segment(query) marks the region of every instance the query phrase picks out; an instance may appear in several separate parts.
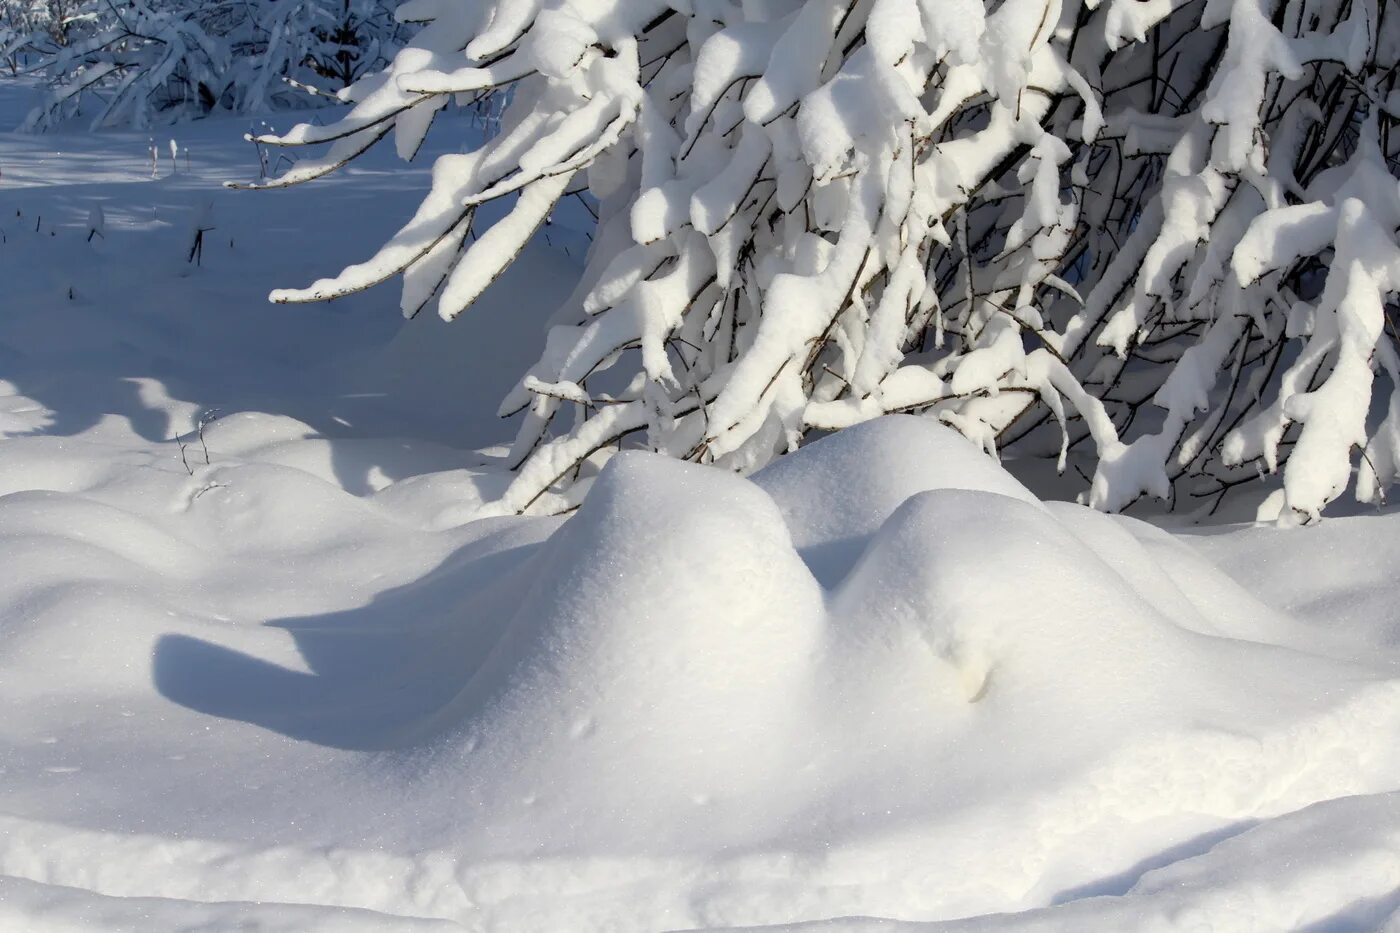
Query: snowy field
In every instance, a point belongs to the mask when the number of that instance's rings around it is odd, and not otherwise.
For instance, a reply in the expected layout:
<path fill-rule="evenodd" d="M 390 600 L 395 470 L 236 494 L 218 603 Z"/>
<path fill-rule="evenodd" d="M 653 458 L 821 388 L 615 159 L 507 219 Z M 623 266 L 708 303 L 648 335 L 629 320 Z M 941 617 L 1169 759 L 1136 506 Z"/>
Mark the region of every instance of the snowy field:
<path fill-rule="evenodd" d="M 1162 528 L 1039 496 L 948 429 L 915 417 L 889 417 L 821 441 L 748 479 L 634 453 L 613 461 L 573 518 L 471 518 L 476 506 L 503 490 L 495 403 L 536 356 L 541 318 L 572 287 L 587 237 L 565 217 L 457 324 L 399 320 L 392 286 L 324 306 L 272 307 L 269 289 L 305 283 L 373 250 L 414 209 L 428 175 L 366 160 L 343 177 L 282 193 L 230 192 L 217 185 L 257 174 L 246 119 L 199 122 L 154 136 L 135 133 L 0 136 L 0 930 L 668 930 L 797 925 L 823 930 L 1400 930 L 1400 514 L 1362 510 L 1295 532 L 1247 524 Z M 0 127 L 17 125 L 27 107 L 26 90 L 0 82 Z M 199 265 L 187 261 L 195 226 L 207 227 Z"/>

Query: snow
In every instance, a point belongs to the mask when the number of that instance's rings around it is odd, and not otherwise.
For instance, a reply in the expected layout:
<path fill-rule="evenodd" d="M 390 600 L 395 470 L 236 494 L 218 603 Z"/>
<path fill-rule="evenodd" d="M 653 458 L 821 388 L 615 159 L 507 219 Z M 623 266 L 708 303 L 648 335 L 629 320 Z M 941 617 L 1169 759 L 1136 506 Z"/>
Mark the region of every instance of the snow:
<path fill-rule="evenodd" d="M 546 315 L 577 284 L 583 236 L 563 208 L 473 309 L 449 327 L 432 315 L 402 322 L 372 289 L 313 307 L 265 304 L 267 291 L 349 252 L 371 253 L 413 209 L 429 172 L 359 162 L 349 178 L 275 195 L 219 189 L 257 161 L 241 120 L 212 120 L 171 132 L 192 162 L 151 175 L 149 134 L 0 136 L 0 567 L 0 928 L 24 930 L 647 930 L 805 924 L 814 929 L 1365 929 L 1400 924 L 1400 632 L 1394 614 L 1400 523 L 1385 509 L 1288 531 L 1249 524 L 1172 530 L 1062 502 L 934 417 L 886 416 L 819 440 L 748 477 L 637 451 L 611 458 L 571 517 L 481 517 L 507 487 L 494 405 L 527 369 Z M 19 120 L 23 87 L 0 83 L 0 114 Z M 186 261 L 194 218 L 208 231 L 200 266 Z M 587 423 L 646 426 L 622 405 Z M 798 334 L 773 334 L 773 359 L 800 351 Z M 574 406 L 584 388 L 536 379 Z M 831 279 L 859 274 L 856 249 Z M 806 312 L 818 330 L 832 296 Z"/>
<path fill-rule="evenodd" d="M 755 476 L 753 481 L 768 493 L 781 508 L 795 546 L 823 583 L 838 583 L 874 535 L 906 499 L 934 489 L 963 489 L 983 491 L 1036 504 L 1033 494 L 989 460 L 970 443 L 935 422 L 910 416 L 892 416 L 853 427 L 801 451 L 803 455 L 783 458 Z"/>
<path fill-rule="evenodd" d="M 1400 834 L 1400 800 L 1394 793 L 1329 801 L 1258 825 L 1245 822 L 1202 836 L 1168 856 L 1177 858 L 1166 865 L 1142 864 L 1141 871 L 1110 886 L 1128 888 L 1122 893 L 1082 892 L 1084 896 L 1055 907 L 946 922 L 900 922 L 868 918 L 849 918 L 762 927 L 767 931 L 817 931 L 839 933 L 966 931 L 970 933 L 1042 933 L 1070 929 L 1178 930 L 1183 928 L 1243 930 L 1395 930 L 1400 880 Z"/>

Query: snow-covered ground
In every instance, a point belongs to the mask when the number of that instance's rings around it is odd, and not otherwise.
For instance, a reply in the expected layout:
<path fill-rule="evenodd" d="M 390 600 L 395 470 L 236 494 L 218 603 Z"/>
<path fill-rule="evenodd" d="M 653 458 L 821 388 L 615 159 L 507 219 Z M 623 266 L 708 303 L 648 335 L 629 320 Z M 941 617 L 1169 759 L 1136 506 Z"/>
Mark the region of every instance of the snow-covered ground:
<path fill-rule="evenodd" d="M 541 320 L 571 286 L 586 239 L 562 218 L 476 309 L 454 324 L 398 320 L 392 286 L 319 307 L 266 305 L 271 287 L 303 284 L 369 252 L 413 210 L 427 174 L 376 161 L 307 188 L 272 194 L 223 191 L 217 183 L 255 174 L 256 156 L 237 121 L 209 121 L 158 134 L 154 179 L 148 134 L 0 136 L 0 869 L 0 930 L 657 930 L 811 923 L 818 929 L 1079 930 L 1400 928 L 1400 515 L 1367 512 L 1296 532 L 1236 525 L 1176 531 L 1042 499 L 946 428 L 906 416 L 877 421 L 822 441 L 749 479 L 633 453 L 613 461 L 575 517 L 469 520 L 475 505 L 503 488 L 491 445 L 509 438 L 494 405 L 536 355 Z M 0 82 L 0 120 L 18 123 L 26 91 Z M 186 261 L 197 217 L 209 230 L 198 267 Z M 99 204 L 105 235 L 88 237 Z"/>

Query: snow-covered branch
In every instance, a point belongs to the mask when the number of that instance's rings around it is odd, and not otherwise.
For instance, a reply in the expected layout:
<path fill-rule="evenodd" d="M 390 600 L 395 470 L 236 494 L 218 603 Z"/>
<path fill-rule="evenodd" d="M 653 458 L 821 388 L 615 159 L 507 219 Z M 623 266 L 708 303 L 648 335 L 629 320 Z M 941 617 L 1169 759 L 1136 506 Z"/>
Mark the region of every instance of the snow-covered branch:
<path fill-rule="evenodd" d="M 1087 498 L 1101 509 L 1121 510 L 1143 496 L 1214 501 L 1247 470 L 1285 470 L 1281 518 L 1309 522 L 1349 486 L 1374 501 L 1400 472 L 1400 348 L 1390 316 L 1400 290 L 1398 138 L 1400 12 L 1378 0 L 658 0 L 607 5 L 575 0 L 409 0 L 397 15 L 423 28 L 382 74 L 362 79 L 342 94 L 355 105 L 339 123 L 261 139 L 269 145 L 333 144 L 326 158 L 302 163 L 273 187 L 325 174 L 389 134 L 410 158 L 443 108 L 488 94 L 509 95 L 501 130 L 470 154 L 442 156 L 422 208 L 378 254 L 310 287 L 276 292 L 276 301 L 328 300 L 401 274 L 406 315 L 434 301 L 445 319 L 459 315 L 509 264 L 562 196 L 585 187 L 597 204 L 598 228 L 581 285 L 557 314 L 542 355 L 501 409 L 523 415 L 513 454 L 520 473 L 497 508 L 507 512 L 569 508 L 568 483 L 625 443 L 746 472 L 799 445 L 810 431 L 837 429 L 889 412 L 922 412 L 953 425 L 983 446 L 1066 457 L 1084 447 L 1098 462 Z M 503 220 L 474 232 L 475 208 L 497 198 L 514 202 Z M 591 387 L 606 370 L 615 391 L 600 405 Z M 1389 407 L 1376 399 L 1378 372 L 1389 387 Z"/>

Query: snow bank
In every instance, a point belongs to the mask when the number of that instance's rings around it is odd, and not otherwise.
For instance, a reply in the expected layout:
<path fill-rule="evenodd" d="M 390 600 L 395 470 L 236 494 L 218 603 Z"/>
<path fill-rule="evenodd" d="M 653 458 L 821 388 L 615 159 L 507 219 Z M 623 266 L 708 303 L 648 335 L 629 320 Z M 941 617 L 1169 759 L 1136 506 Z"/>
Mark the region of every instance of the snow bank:
<path fill-rule="evenodd" d="M 822 441 L 751 481 L 646 455 L 625 455 L 607 466 L 580 512 L 531 558 L 528 585 L 494 649 L 444 715 L 455 723 L 422 754 L 429 799 L 465 799 L 486 849 L 566 855 L 473 917 L 514 926 L 588 925 L 570 910 L 644 886 L 651 893 L 624 915 L 600 913 L 597 928 L 722 924 L 852 914 L 936 918 L 1043 904 L 1203 832 L 1287 813 L 1319 800 L 1392 788 L 1397 758 L 1374 738 L 1400 729 L 1400 688 L 1386 672 L 1287 649 L 1267 638 L 1271 611 L 1186 549 L 1139 523 L 1041 503 L 948 427 L 901 417 Z M 592 888 L 523 910 L 522 903 L 557 870 L 558 883 Z M 834 573 L 829 541 L 859 553 L 849 573 Z M 1299 637 L 1284 619 L 1279 641 Z"/>
<path fill-rule="evenodd" d="M 649 929 L 791 922 L 849 915 L 928 920 L 1046 907 L 1051 927 L 1065 917 L 1120 918 L 1127 906 L 1049 905 L 1111 890 L 1167 912 L 1197 896 L 1147 869 L 1204 853 L 1207 867 L 1252 839 L 1306 835 L 1285 815 L 1318 801 L 1394 790 L 1400 702 L 1391 656 L 1309 647 L 1308 623 L 1266 606 L 1182 541 L 1134 521 L 1040 501 L 948 427 L 910 417 L 886 418 L 819 442 L 750 479 L 642 453 L 615 457 L 570 520 L 493 519 L 442 532 L 392 518 L 379 493 L 357 498 L 333 486 L 297 445 L 317 443 L 293 422 L 242 417 L 209 428 L 218 467 L 105 480 L 83 494 L 31 491 L 0 497 L 0 557 L 24 573 L 0 587 L 7 637 L 0 682 L 34 717 L 5 725 L 7 785 L 0 793 L 0 870 L 11 911 L 68 926 L 132 924 L 140 909 L 176 924 L 240 919 L 255 929 L 393 927 L 398 918 L 447 919 L 471 929 Z M 1379 802 L 1368 834 L 1336 836 L 1337 865 L 1362 865 L 1346 892 L 1377 891 L 1391 863 L 1370 857 L 1400 822 Z M 1238 910 L 1252 882 L 1222 869 L 1221 887 L 1200 893 L 1211 911 Z M 1342 906 L 1339 894 L 1301 902 L 1296 917 Z M 41 699 L 73 670 L 59 702 Z M 351 908 L 375 914 L 306 913 L 307 908 Z"/>
<path fill-rule="evenodd" d="M 774 840 L 864 831 L 872 805 L 888 820 L 939 825 L 952 812 L 988 809 L 1011 772 L 1030 825 L 999 828 L 1022 854 L 1015 870 L 992 862 L 1003 855 L 941 830 L 942 857 L 985 866 L 975 880 L 1028 891 L 1068 839 L 1184 810 L 1229 818 L 1305 805 L 1330 788 L 1368 789 L 1392 759 L 1365 748 L 1368 727 L 1400 717 L 1396 690 L 1364 671 L 1255 641 L 1240 617 L 1269 618 L 1270 612 L 1218 574 L 1190 599 L 1122 520 L 1044 506 L 951 428 L 902 417 L 815 444 L 756 482 L 643 454 L 624 454 L 606 467 L 580 512 L 532 557 L 520 603 L 441 720 L 448 735 L 431 749 L 431 781 L 467 788 L 482 830 L 545 847 L 581 848 L 597 841 L 656 852 L 692 849 L 700 823 L 708 845 L 760 847 Z M 834 540 L 860 552 L 852 571 L 823 593 L 792 539 L 814 546 Z M 902 449 L 930 459 L 905 470 L 871 468 Z M 1100 770 L 1092 794 L 1079 785 L 1086 770 Z M 1356 772 L 1336 772 L 1334 755 L 1345 755 Z M 1288 772 L 1290 788 L 1268 776 Z M 828 551 L 812 558 L 829 571 Z"/>
<path fill-rule="evenodd" d="M 1393 793 L 1331 800 L 1257 825 L 1243 824 L 1216 835 L 1201 854 L 1178 853 L 1181 859 L 1159 868 L 1148 867 L 1125 891 L 1081 892 L 1084 897 L 1060 905 L 1022 912 L 944 922 L 902 922 L 870 918 L 837 919 L 762 927 L 767 932 L 796 931 L 831 933 L 933 933 L 956 930 L 965 933 L 1047 933 L 1051 931 L 1101 929 L 1171 932 L 1185 928 L 1223 930 L 1400 930 L 1400 797 Z"/>
<path fill-rule="evenodd" d="M 235 929 L 249 933 L 372 933 L 389 929 L 408 931 L 454 931 L 462 927 L 448 921 L 393 917 L 362 910 L 317 907 L 295 904 L 205 902 L 173 899 L 105 897 L 86 890 L 47 885 L 10 877 L 0 877 L 0 923 L 9 929 L 41 930 L 45 933 L 82 933 L 99 929 L 108 933 L 147 933 L 153 929 L 186 931 Z"/>

